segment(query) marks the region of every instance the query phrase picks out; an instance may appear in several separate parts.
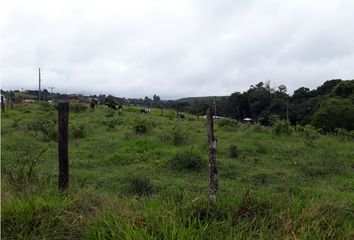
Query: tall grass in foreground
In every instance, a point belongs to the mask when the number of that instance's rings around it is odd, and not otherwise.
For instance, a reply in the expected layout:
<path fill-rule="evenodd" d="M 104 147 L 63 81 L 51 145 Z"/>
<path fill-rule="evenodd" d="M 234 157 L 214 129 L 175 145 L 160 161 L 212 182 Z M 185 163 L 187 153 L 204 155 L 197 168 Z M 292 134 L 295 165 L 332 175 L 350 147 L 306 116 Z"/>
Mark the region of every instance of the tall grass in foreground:
<path fill-rule="evenodd" d="M 207 198 L 181 192 L 176 192 L 153 196 L 149 198 L 139 198 L 134 201 L 128 198 L 107 196 L 96 197 L 93 191 L 81 191 L 64 196 L 54 192 L 36 196 L 26 196 L 8 201 L 3 205 L 2 230 L 2 239 L 76 239 L 80 238 L 91 239 L 352 239 L 353 206 L 329 199 L 325 202 L 319 202 L 314 199 L 305 199 L 285 194 L 272 194 L 266 191 L 262 192 L 244 191 L 234 195 L 222 195 L 219 202 L 215 205 L 211 204 Z"/>
<path fill-rule="evenodd" d="M 143 115 L 135 108 L 125 109 L 119 114 L 99 106 L 92 112 L 81 106 L 70 113 L 70 137 L 69 141 L 70 171 L 70 188 L 68 194 L 58 194 L 57 189 L 57 141 L 53 138 L 45 138 L 46 134 L 38 127 L 43 119 L 57 119 L 54 106 L 46 105 L 20 105 L 1 116 L 1 172 L 1 235 L 3 239 L 353 239 L 354 205 L 354 151 L 354 142 L 348 137 L 321 135 L 307 125 L 277 134 L 272 128 L 255 125 L 242 124 L 227 120 L 216 120 L 215 133 L 218 140 L 217 151 L 220 187 L 217 205 L 211 205 L 208 200 L 208 168 L 205 120 L 182 121 L 174 118 L 174 112 L 166 109 L 165 116 L 160 116 L 160 110 L 152 110 L 150 115 Z M 137 126 L 144 126 L 146 131 L 137 130 Z"/>

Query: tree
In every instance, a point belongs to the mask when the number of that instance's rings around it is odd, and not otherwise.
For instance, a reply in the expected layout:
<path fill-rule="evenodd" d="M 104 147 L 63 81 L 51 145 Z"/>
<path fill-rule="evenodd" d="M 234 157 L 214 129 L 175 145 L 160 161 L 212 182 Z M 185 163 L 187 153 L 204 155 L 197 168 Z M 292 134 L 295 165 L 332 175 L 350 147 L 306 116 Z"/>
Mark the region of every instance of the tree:
<path fill-rule="evenodd" d="M 330 94 L 330 97 L 336 96 L 343 97 L 349 97 L 353 95 L 354 95 L 354 80 L 350 80 L 352 81 L 343 81 L 338 84 L 335 86 Z"/>
<path fill-rule="evenodd" d="M 110 95 L 108 95 L 105 99 L 105 104 L 112 104 L 116 105 L 117 103 L 116 98 L 114 96 Z"/>
<path fill-rule="evenodd" d="M 161 105 L 161 100 L 159 96 L 154 94 L 153 97 L 152 103 L 154 107 L 160 107 Z"/>
<path fill-rule="evenodd" d="M 341 79 L 335 79 L 327 81 L 325 83 L 316 89 L 316 95 L 325 95 L 330 93 L 336 85 L 342 81 Z"/>
<path fill-rule="evenodd" d="M 313 116 L 312 124 L 317 128 L 323 129 L 325 132 L 329 132 L 333 131 L 337 128 L 343 128 L 349 131 L 354 130 L 354 105 L 350 99 L 341 98 L 337 97 L 333 97 L 324 102 L 321 106 L 315 113 Z"/>

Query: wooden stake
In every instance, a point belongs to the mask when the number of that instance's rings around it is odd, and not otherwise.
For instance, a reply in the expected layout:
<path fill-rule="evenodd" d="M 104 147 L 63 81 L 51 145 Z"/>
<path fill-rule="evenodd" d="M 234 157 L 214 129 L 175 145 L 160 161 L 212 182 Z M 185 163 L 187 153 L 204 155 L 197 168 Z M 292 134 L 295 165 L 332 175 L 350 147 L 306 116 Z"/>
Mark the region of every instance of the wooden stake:
<path fill-rule="evenodd" d="M 39 103 L 41 100 L 41 71 L 39 67 L 39 84 L 38 99 Z"/>
<path fill-rule="evenodd" d="M 5 97 L 1 96 L 1 111 L 4 112 L 5 112 L 5 109 L 4 98 Z"/>
<path fill-rule="evenodd" d="M 69 108 L 69 103 L 65 102 L 64 102 L 58 104 L 58 144 L 59 166 L 59 174 L 58 187 L 60 191 L 62 191 L 68 188 L 69 184 L 69 170 L 68 147 L 68 130 Z"/>
<path fill-rule="evenodd" d="M 216 195 L 218 188 L 218 174 L 216 156 L 216 140 L 214 136 L 213 125 L 213 116 L 212 112 L 210 108 L 208 108 L 207 113 L 207 120 L 208 140 L 208 151 L 209 159 L 210 177 L 210 181 L 209 185 L 210 191 L 210 195 L 209 197 L 211 202 L 215 203 L 216 201 Z"/>

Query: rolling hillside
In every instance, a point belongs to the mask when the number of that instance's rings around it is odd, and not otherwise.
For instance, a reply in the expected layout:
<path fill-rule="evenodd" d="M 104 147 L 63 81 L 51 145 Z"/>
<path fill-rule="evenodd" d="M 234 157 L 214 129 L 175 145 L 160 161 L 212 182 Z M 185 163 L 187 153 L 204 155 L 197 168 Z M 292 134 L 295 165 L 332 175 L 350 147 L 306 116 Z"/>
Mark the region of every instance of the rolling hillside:
<path fill-rule="evenodd" d="M 289 134 L 276 134 L 272 128 L 238 123 L 228 120 L 217 120 L 215 124 L 215 135 L 218 140 L 217 155 L 219 174 L 219 188 L 216 206 L 208 202 L 208 190 L 209 178 L 205 119 L 186 114 L 186 120 L 175 119 L 175 111 L 165 109 L 162 117 L 160 109 L 152 109 L 151 114 L 141 114 L 138 108 L 125 107 L 119 112 L 100 106 L 93 111 L 84 105 L 72 105 L 70 110 L 69 137 L 70 185 L 67 193 L 59 193 L 57 189 L 58 171 L 57 138 L 57 113 L 55 105 L 44 104 L 24 105 L 20 104 L 1 113 L 1 153 L 2 181 L 1 226 L 3 239 L 349 239 L 353 238 L 354 187 L 354 142 L 344 135 L 333 136 L 319 135 L 308 130 L 289 129 Z"/>

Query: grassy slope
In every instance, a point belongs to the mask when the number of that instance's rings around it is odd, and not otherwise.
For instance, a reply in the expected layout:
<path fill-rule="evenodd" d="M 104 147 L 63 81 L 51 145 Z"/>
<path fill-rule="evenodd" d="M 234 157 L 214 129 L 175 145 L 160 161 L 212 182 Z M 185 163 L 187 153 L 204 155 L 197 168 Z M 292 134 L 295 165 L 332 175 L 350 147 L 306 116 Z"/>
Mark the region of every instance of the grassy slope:
<path fill-rule="evenodd" d="M 323 239 L 352 239 L 354 200 L 353 187 L 354 143 L 329 136 L 322 136 L 311 145 L 305 143 L 304 139 L 294 133 L 290 136 L 274 136 L 269 128 L 243 125 L 221 127 L 215 124 L 218 143 L 219 187 L 218 204 L 212 207 L 207 200 L 208 190 L 208 179 L 205 120 L 198 120 L 192 116 L 183 121 L 173 118 L 174 112 L 164 111 L 164 116 L 160 116 L 160 110 L 152 109 L 151 115 L 142 115 L 134 108 L 124 109 L 122 114 L 112 113 L 101 106 L 93 112 L 70 113 L 70 130 L 85 122 L 86 136 L 82 138 L 73 137 L 74 133 L 70 132 L 70 191 L 66 194 L 58 194 L 56 190 L 57 178 L 57 145 L 55 141 L 44 142 L 41 135 L 27 130 L 27 124 L 42 116 L 56 119 L 55 108 L 39 108 L 35 105 L 17 107 L 2 115 L 1 141 L 2 177 L 2 239 L 44 238 L 49 239 L 207 239 L 296 239 L 300 238 Z M 25 159 L 26 152 L 21 155 L 22 150 L 31 145 L 35 154 L 43 148 L 47 149 L 39 160 L 37 175 L 27 184 L 19 180 L 10 182 L 8 174 L 3 173 L 15 161 Z M 190 151 L 203 157 L 205 167 L 200 171 L 171 171 L 168 163 L 176 154 L 184 151 Z M 171 143 L 175 132 L 188 135 L 187 142 L 181 145 Z M 135 135 L 134 126 L 143 122 L 149 128 L 146 134 Z M 229 144 L 237 144 L 239 156 L 235 159 L 229 156 Z M 116 119 L 116 129 L 108 129 L 107 122 Z M 18 175 L 18 169 L 13 172 Z"/>

